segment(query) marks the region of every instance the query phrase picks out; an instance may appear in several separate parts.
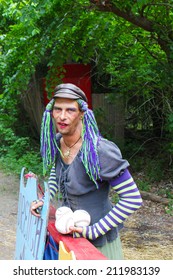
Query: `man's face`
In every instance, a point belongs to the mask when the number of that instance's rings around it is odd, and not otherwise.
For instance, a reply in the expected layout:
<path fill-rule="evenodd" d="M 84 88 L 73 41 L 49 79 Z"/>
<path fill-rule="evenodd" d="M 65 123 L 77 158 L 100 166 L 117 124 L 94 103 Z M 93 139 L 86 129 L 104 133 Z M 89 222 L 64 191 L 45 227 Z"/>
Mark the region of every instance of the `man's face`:
<path fill-rule="evenodd" d="M 56 98 L 55 101 L 53 108 L 53 116 L 56 126 L 57 130 L 63 135 L 73 135 L 81 125 L 81 118 L 83 115 L 83 113 L 79 110 L 79 106 L 77 102 L 75 100 L 64 98 Z"/>

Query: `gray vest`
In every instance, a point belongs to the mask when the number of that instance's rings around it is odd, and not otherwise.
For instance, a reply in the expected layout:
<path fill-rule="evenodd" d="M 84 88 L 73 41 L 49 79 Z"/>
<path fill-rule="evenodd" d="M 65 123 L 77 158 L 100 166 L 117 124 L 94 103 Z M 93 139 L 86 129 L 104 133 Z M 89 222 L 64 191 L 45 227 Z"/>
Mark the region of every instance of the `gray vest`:
<path fill-rule="evenodd" d="M 108 181 L 99 181 L 99 189 L 96 188 L 96 186 L 86 173 L 85 169 L 81 161 L 79 152 L 73 162 L 68 166 L 63 163 L 60 155 L 58 152 L 56 163 L 56 173 L 57 183 L 60 191 L 62 195 L 62 205 L 70 207 L 74 211 L 80 209 L 86 210 L 90 214 L 91 218 L 91 225 L 97 222 L 107 214 L 111 210 L 112 206 L 109 197 L 109 193 L 110 187 Z M 116 238 L 119 230 L 115 228 L 109 231 L 105 235 L 100 237 L 93 241 L 89 240 L 94 246 L 99 247 L 105 245 L 106 241 L 111 242 Z"/>

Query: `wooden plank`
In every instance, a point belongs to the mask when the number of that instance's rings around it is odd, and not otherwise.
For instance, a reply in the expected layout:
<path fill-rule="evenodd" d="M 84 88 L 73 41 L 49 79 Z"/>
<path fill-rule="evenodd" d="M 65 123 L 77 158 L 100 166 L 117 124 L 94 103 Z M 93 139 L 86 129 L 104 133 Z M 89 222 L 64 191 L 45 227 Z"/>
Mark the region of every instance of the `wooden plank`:
<path fill-rule="evenodd" d="M 55 227 L 55 222 L 53 219 L 49 221 L 48 226 L 48 230 L 50 234 L 51 234 L 55 241 L 55 242 L 59 243 L 61 240 L 64 244 L 65 248 L 68 252 L 73 251 L 77 260 L 107 260 L 107 258 L 93 245 L 86 239 L 84 238 L 73 238 L 70 234 L 66 235 L 63 235 L 58 232 Z"/>
<path fill-rule="evenodd" d="M 112 135 L 113 138 L 116 139 L 116 143 L 119 145 L 123 145 L 124 141 L 124 126 L 125 122 L 124 115 L 125 117 L 124 108 L 124 99 L 122 95 L 120 94 L 114 94 L 114 101 L 113 99 L 111 103 L 109 100 L 108 102 L 110 93 L 102 93 L 96 94 L 92 93 L 92 98 L 93 110 L 100 109 L 102 110 L 100 114 L 95 114 L 97 122 L 99 126 L 102 133 L 104 132 L 105 133 L 106 132 Z M 109 123 L 109 128 L 104 124 L 106 119 L 106 124 Z"/>

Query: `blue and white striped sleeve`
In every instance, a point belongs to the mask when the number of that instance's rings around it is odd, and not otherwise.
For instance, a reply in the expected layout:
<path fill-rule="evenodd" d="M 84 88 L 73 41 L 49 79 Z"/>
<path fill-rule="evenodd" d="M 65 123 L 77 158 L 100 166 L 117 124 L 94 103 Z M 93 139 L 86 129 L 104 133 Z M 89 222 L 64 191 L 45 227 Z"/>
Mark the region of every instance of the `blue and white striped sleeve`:
<path fill-rule="evenodd" d="M 51 170 L 50 175 L 48 182 L 50 193 L 50 199 L 52 200 L 57 192 L 58 191 L 58 187 L 56 178 L 56 174 L 55 165 L 54 165 Z"/>
<path fill-rule="evenodd" d="M 116 178 L 111 181 L 110 180 L 110 184 L 114 190 L 115 190 L 119 197 L 119 201 L 118 202 L 111 210 L 111 211 L 96 223 L 91 226 L 83 227 L 83 232 L 79 235 L 92 240 L 94 240 L 100 236 L 101 236 L 107 233 L 111 229 L 116 227 L 120 224 L 124 222 L 132 213 L 138 209 L 139 209 L 142 204 L 142 199 L 139 191 L 128 169 L 126 169 L 123 174 Z M 78 235 L 75 236 L 78 237 Z"/>

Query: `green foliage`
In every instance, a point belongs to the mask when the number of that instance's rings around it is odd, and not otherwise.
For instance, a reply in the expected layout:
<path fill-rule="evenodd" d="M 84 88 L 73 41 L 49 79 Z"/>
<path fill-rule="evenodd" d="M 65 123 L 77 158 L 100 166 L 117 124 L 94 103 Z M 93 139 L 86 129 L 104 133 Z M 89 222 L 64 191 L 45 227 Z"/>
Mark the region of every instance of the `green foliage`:
<path fill-rule="evenodd" d="M 170 200 L 169 204 L 168 205 L 165 209 L 166 213 L 173 216 L 173 200 Z"/>
<path fill-rule="evenodd" d="M 136 183 L 140 190 L 145 191 L 149 191 L 147 192 L 151 191 L 151 184 L 149 182 L 137 179 L 138 180 L 135 180 Z"/>
<path fill-rule="evenodd" d="M 8 146 L 13 144 L 16 139 L 16 137 L 14 133 L 11 128 L 4 128 L 1 123 L 0 126 L 0 130 L 1 140 L 0 153 L 1 155 L 6 153 L 8 150 Z"/>
<path fill-rule="evenodd" d="M 173 137 L 173 114 L 172 112 L 168 115 L 167 120 L 166 129 L 167 129 L 170 140 L 170 141 L 167 146 L 167 149 L 170 153 L 172 157 L 173 154 L 173 139 L 172 141 Z"/>
<path fill-rule="evenodd" d="M 1 60 L 1 67 L 5 89 L 8 92 L 15 90 L 19 91 L 26 88 L 31 74 L 35 71 L 35 67 L 38 63 L 43 62 L 48 66 L 53 67 L 60 66 L 69 59 L 75 62 L 81 62 L 88 63 L 93 59 L 99 72 L 99 78 L 108 73 L 110 75 L 110 79 L 105 86 L 115 85 L 122 92 L 134 91 L 134 81 L 137 87 L 145 84 L 151 82 L 161 81 L 160 76 L 160 69 L 154 70 L 155 65 L 159 62 L 160 68 L 166 61 L 166 57 L 164 52 L 157 43 L 157 36 L 151 36 L 149 32 L 139 28 L 135 28 L 127 21 L 116 17 L 113 13 L 101 13 L 96 10 L 96 6 L 89 7 L 89 1 L 34 1 L 30 0 L 25 2 L 5 1 L 1 7 L 3 18 L 2 22 L 5 20 L 10 23 L 6 32 L 3 32 L 1 36 L 3 49 Z M 119 1 L 114 1 L 113 5 L 130 13 L 130 11 L 139 16 L 141 10 L 148 16 L 151 22 L 157 18 L 161 20 L 165 21 L 165 16 L 166 10 L 164 6 L 157 6 L 157 9 L 147 1 L 141 1 L 136 4 L 130 0 L 123 3 Z M 171 27 L 171 12 L 167 18 L 166 26 Z M 159 16 L 156 17 L 157 12 Z"/>
<path fill-rule="evenodd" d="M 171 199 L 173 200 L 173 190 L 170 188 L 172 187 L 171 184 L 167 187 L 165 187 L 159 190 L 158 193 L 160 195 L 165 195 L 168 199 L 172 200 Z"/>
<path fill-rule="evenodd" d="M 8 146 L 12 145 L 16 140 L 16 136 L 14 132 L 11 127 L 14 127 L 15 122 L 17 117 L 16 102 L 16 100 L 12 101 L 7 98 L 4 98 L 4 95 L 1 95 L 2 98 L 0 100 L 0 133 L 1 137 L 0 142 L 0 154 L 3 154 L 7 152 L 8 150 Z M 10 113 L 11 111 L 11 115 Z"/>
<path fill-rule="evenodd" d="M 42 166 L 41 159 L 38 148 L 36 149 L 31 141 L 32 140 L 28 137 L 20 137 L 16 136 L 11 128 L 6 128 L 1 125 L 0 128 L 1 138 L 0 157 L 0 166 L 8 171 L 13 173 L 20 174 L 22 167 L 26 167 L 27 170 L 35 173 L 41 176 L 42 174 Z"/>
<path fill-rule="evenodd" d="M 17 119 L 17 115 L 16 100 L 14 99 L 9 99 L 7 102 L 7 99 L 1 99 L 0 104 L 2 105 L 0 115 L 0 133 L 1 137 L 0 142 L 0 166 L 7 171 L 13 173 L 20 174 L 22 167 L 26 167 L 27 170 L 35 173 L 41 176 L 42 174 L 42 166 L 41 159 L 39 151 L 39 145 L 29 137 L 20 136 L 16 134 Z"/>
<path fill-rule="evenodd" d="M 19 159 L 18 157 L 16 158 L 14 153 L 13 153 L 11 149 L 10 149 L 8 153 L 4 156 L 0 157 L 0 165 L 5 171 L 10 173 L 14 173 L 18 175 L 20 174 L 22 168 L 25 167 L 27 172 L 31 171 L 41 177 L 42 175 L 42 168 L 41 159 L 38 152 L 25 152 Z"/>

